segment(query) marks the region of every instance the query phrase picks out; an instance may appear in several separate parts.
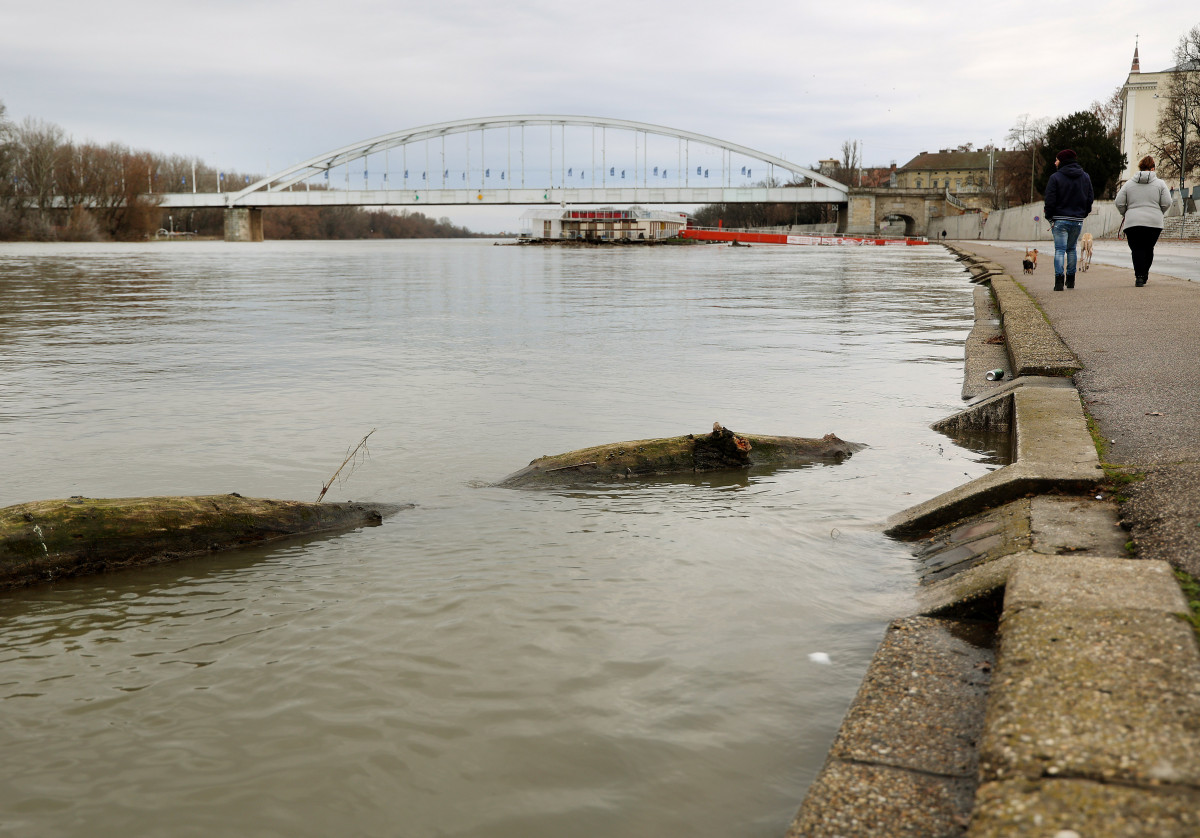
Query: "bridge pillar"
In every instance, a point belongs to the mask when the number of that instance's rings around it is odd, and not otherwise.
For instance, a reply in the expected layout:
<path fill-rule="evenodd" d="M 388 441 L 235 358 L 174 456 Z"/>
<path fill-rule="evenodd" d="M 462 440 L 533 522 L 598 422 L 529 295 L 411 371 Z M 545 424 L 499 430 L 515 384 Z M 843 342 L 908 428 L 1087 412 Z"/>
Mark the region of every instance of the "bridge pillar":
<path fill-rule="evenodd" d="M 869 193 L 852 193 L 848 198 L 847 219 L 844 232 L 851 235 L 870 234 L 876 233 L 876 195 Z"/>
<path fill-rule="evenodd" d="M 264 241 L 262 212 L 260 208 L 245 207 L 234 207 L 225 210 L 224 225 L 224 236 L 226 242 L 260 242 Z"/>

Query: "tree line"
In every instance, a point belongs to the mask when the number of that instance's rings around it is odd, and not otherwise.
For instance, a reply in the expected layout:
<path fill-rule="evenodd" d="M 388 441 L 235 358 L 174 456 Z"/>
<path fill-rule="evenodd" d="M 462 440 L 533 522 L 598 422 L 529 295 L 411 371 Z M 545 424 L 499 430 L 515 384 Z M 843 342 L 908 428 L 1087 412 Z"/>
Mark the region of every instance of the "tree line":
<path fill-rule="evenodd" d="M 0 240 L 64 241 L 143 240 L 164 229 L 217 237 L 223 236 L 223 209 L 175 210 L 170 214 L 158 206 L 155 194 L 179 191 L 234 191 L 259 179 L 260 175 L 233 171 L 221 173 L 197 158 L 138 151 L 119 143 L 99 144 L 73 141 L 60 126 L 30 117 L 16 124 L 8 118 L 6 106 L 0 101 Z M 446 218 L 431 219 L 419 212 L 376 210 L 353 207 L 281 207 L 264 209 L 264 237 L 274 239 L 446 238 L 476 235 Z"/>

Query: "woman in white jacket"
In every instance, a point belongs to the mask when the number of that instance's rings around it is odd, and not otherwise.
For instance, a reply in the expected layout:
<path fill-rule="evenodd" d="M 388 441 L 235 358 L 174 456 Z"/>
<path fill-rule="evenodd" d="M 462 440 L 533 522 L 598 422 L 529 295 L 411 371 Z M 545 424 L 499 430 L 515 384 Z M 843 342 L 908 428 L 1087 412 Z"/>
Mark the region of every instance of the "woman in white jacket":
<path fill-rule="evenodd" d="M 1135 276 L 1135 285 L 1140 288 L 1146 284 L 1153 259 L 1154 247 L 1164 226 L 1164 214 L 1172 204 L 1170 189 L 1154 174 L 1155 162 L 1151 156 L 1146 156 L 1140 161 L 1138 174 L 1123 185 L 1116 196 L 1115 205 L 1124 218 L 1124 232 L 1131 252 Z"/>

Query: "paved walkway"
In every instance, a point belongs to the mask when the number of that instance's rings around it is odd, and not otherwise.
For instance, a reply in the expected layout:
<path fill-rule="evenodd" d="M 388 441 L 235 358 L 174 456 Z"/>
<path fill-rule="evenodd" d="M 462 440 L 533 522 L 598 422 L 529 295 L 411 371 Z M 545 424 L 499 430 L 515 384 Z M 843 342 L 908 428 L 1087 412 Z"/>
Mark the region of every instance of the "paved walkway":
<path fill-rule="evenodd" d="M 1001 265 L 1027 289 L 1084 368 L 1075 377 L 1076 385 L 1107 446 L 1102 461 L 1147 476 L 1122 491 L 1130 498 L 1120 511 L 1142 558 L 1161 559 L 1200 578 L 1200 244 L 1160 243 L 1147 286 L 1136 288 L 1125 242 L 1098 242 L 1090 270 L 1078 274 L 1075 289 L 1053 293 L 1053 252 L 1041 242 L 1038 267 L 1032 275 L 1022 274 L 1023 243 L 956 243 Z"/>
<path fill-rule="evenodd" d="M 1200 282 L 1200 243 L 1164 239 L 1160 239 L 1156 247 L 1154 270 L 1166 276 Z M 1105 239 L 1094 242 L 1093 264 L 1125 268 L 1132 274 L 1130 253 L 1125 240 Z M 1039 268 L 1052 265 L 1053 247 L 1049 242 L 981 242 L 955 241 L 956 245 L 972 250 L 978 244 L 1018 251 L 1022 253 L 1029 248 L 1039 248 Z"/>

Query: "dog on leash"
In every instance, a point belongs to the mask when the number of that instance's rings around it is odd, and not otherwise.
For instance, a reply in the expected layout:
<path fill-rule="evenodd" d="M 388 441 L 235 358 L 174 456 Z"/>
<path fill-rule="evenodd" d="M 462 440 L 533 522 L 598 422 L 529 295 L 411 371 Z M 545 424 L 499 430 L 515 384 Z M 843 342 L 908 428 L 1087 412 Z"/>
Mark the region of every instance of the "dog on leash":
<path fill-rule="evenodd" d="M 1079 239 L 1081 271 L 1087 271 L 1089 267 L 1093 252 L 1093 235 L 1090 233 L 1083 233 Z"/>
<path fill-rule="evenodd" d="M 1031 250 L 1027 250 L 1022 260 L 1023 270 L 1025 274 L 1030 274 L 1036 269 L 1038 252 L 1035 248 Z"/>

